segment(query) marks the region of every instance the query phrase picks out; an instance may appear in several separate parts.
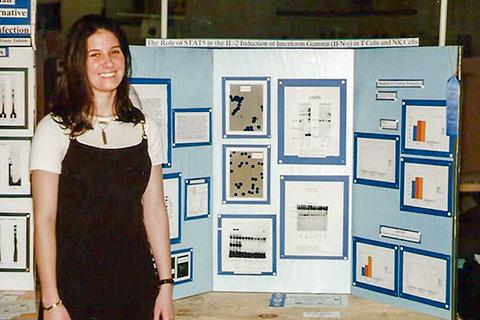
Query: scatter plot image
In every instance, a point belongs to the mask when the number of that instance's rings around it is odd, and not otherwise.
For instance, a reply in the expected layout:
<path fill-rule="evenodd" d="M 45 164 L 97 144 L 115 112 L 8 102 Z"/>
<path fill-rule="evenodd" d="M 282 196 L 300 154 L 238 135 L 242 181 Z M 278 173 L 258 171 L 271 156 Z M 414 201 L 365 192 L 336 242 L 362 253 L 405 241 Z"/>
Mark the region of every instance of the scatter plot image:
<path fill-rule="evenodd" d="M 260 132 L 264 131 L 263 125 L 264 93 L 264 85 L 260 84 L 251 84 L 247 85 L 243 84 L 230 84 L 229 97 L 229 125 L 230 131 L 260 131 Z"/>
<path fill-rule="evenodd" d="M 268 77 L 223 77 L 222 82 L 223 94 L 222 98 L 223 110 L 223 138 L 254 137 L 270 137 L 270 85 L 271 79 Z"/>
<path fill-rule="evenodd" d="M 230 197 L 235 198 L 260 199 L 264 199 L 264 161 L 265 155 L 262 150 L 256 151 L 228 150 L 228 162 L 230 181 L 228 188 Z"/>

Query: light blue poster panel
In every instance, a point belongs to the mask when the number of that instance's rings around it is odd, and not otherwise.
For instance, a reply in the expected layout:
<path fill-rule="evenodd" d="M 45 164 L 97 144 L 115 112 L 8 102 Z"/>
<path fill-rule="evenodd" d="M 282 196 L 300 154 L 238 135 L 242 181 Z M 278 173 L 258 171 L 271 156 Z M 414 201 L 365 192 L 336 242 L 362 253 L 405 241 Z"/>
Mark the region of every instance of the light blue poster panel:
<path fill-rule="evenodd" d="M 428 101 L 445 100 L 447 93 L 447 81 L 457 70 L 458 47 L 423 47 L 412 48 L 364 49 L 355 51 L 355 64 L 354 131 L 372 134 L 399 135 L 403 144 L 405 138 L 402 131 L 403 121 L 410 121 L 402 116 L 402 100 L 423 100 Z M 403 187 L 400 178 L 400 188 L 389 188 L 358 183 L 353 184 L 352 199 L 352 232 L 354 237 L 380 242 L 399 247 L 403 246 L 429 253 L 435 256 L 453 256 L 453 216 L 457 213 L 453 204 L 452 216 L 427 214 L 411 211 L 406 207 L 401 208 L 400 193 Z M 403 295 L 387 294 L 368 286 L 352 285 L 352 294 L 428 314 L 445 319 L 451 319 L 453 311 L 441 304 L 425 303 L 444 299 L 433 296 L 415 300 L 415 290 L 406 288 L 407 280 L 422 274 L 411 273 L 405 276 L 404 270 L 421 270 L 413 265 L 412 269 L 397 267 L 395 287 L 411 293 Z M 404 154 L 402 150 L 396 157 L 404 156 L 425 159 L 421 161 L 458 161 L 457 154 L 453 151 L 453 158 L 437 154 Z M 452 297 L 452 260 L 447 260 L 448 274 L 441 273 L 438 280 L 448 282 L 448 292 L 442 294 L 446 297 Z M 431 197 L 426 186 L 419 179 L 417 187 L 424 187 L 424 193 L 418 192 L 416 196 L 426 198 Z M 375 257 L 373 252 L 369 253 L 370 248 L 365 246 L 363 255 Z M 435 263 L 431 263 L 420 272 L 426 272 L 431 268 L 435 268 Z M 452 192 L 448 201 L 453 201 L 456 193 Z M 412 264 L 422 259 L 411 259 Z M 449 183 L 456 181 L 453 176 Z M 375 278 L 375 268 L 371 276 Z M 400 261 L 401 255 L 395 258 Z M 436 119 L 426 119 L 432 121 Z"/>
<path fill-rule="evenodd" d="M 177 111 L 181 109 L 190 110 L 194 108 L 212 108 L 213 101 L 212 92 L 213 63 L 211 50 L 203 49 L 161 48 L 150 48 L 138 46 L 131 46 L 133 71 L 131 78 L 152 79 L 170 79 L 171 87 L 171 108 Z M 189 251 L 191 260 L 188 269 L 182 267 L 188 264 L 184 261 L 177 262 L 179 269 L 184 271 L 188 270 L 188 274 L 183 274 L 179 277 L 182 285 L 177 285 L 174 290 L 174 299 L 212 291 L 212 222 L 210 217 L 188 220 L 180 219 L 181 238 L 179 242 L 172 245 L 172 257 L 175 262 L 175 256 L 178 252 Z M 185 179 L 212 176 L 212 146 L 207 144 L 182 148 L 172 148 L 171 153 L 171 166 L 163 169 L 165 174 L 177 172 L 182 172 L 182 180 L 180 184 L 180 203 L 185 204 Z M 190 281 L 183 281 L 184 277 Z M 188 131 L 190 128 L 181 128 Z"/>

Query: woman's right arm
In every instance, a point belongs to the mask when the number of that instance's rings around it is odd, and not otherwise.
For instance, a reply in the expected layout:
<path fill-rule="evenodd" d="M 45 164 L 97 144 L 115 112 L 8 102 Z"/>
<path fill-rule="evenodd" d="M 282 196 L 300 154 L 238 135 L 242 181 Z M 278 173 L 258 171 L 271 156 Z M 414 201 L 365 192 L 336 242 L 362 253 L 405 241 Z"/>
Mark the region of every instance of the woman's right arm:
<path fill-rule="evenodd" d="M 37 270 L 40 281 L 41 287 L 42 304 L 46 307 L 50 306 L 58 302 L 61 298 L 58 291 L 56 273 L 56 227 L 57 205 L 59 178 L 59 174 L 41 170 L 32 170 L 32 190 L 34 211 L 35 231 L 35 247 Z M 54 319 L 71 320 L 64 305 L 62 304 L 49 311 L 44 312 L 44 319 Z"/>

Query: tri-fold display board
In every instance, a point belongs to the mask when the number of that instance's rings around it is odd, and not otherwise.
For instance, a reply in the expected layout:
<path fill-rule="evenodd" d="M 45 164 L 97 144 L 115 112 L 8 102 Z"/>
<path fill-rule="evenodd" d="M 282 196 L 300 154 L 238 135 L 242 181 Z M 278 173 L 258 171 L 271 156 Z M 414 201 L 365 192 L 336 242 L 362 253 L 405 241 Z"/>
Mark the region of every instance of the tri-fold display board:
<path fill-rule="evenodd" d="M 133 47 L 133 82 L 140 106 L 158 121 L 164 135 L 164 181 L 170 221 L 172 249 L 172 273 L 177 280 L 175 296 L 182 297 L 209 291 L 234 291 L 352 293 L 448 319 L 453 313 L 454 246 L 455 188 L 458 161 L 455 136 L 446 119 L 452 115 L 451 99 L 447 99 L 447 80 L 457 74 L 458 47 L 428 48 L 349 49 L 266 49 L 155 48 Z"/>

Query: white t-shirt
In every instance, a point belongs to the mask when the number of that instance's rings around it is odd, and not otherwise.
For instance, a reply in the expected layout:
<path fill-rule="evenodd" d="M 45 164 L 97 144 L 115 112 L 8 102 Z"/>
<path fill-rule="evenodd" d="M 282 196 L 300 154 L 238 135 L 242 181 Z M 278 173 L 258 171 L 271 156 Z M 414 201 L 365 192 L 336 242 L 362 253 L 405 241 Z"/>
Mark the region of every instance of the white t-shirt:
<path fill-rule="evenodd" d="M 54 121 L 52 113 L 44 117 L 39 123 L 32 141 L 30 156 L 30 170 L 43 170 L 60 174 L 62 169 L 62 162 L 67 152 L 70 142 L 69 131 L 62 129 L 61 125 Z M 142 125 L 117 121 L 110 117 L 105 118 L 99 117 L 94 117 L 92 123 L 93 129 L 85 132 L 76 138 L 80 143 L 100 148 L 113 149 L 122 148 L 136 145 L 141 142 L 143 134 Z M 145 115 L 145 132 L 147 136 L 148 144 L 148 152 L 153 166 L 162 164 L 162 148 L 160 130 L 157 124 L 149 117 Z M 102 136 L 102 128 L 104 129 L 108 144 L 104 144 Z M 99 124 L 98 122 L 103 121 L 109 124 Z"/>

